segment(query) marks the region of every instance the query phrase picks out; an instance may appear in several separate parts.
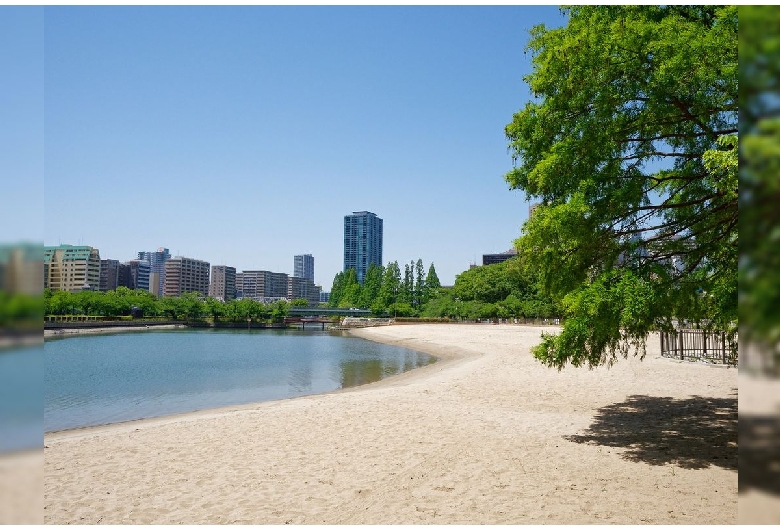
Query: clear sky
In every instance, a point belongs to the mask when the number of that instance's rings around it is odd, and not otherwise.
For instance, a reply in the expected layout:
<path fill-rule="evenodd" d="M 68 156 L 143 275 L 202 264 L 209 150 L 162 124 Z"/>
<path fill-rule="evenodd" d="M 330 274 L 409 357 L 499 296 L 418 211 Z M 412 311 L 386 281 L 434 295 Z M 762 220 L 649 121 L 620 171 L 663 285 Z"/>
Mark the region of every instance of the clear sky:
<path fill-rule="evenodd" d="M 44 56 L 43 7 L 26 7 L 0 6 L 0 133 L 0 245 L 25 241 L 40 245 L 43 240 L 44 224 Z"/>
<path fill-rule="evenodd" d="M 307 253 L 315 257 L 315 281 L 328 291 L 343 262 L 343 216 L 356 211 L 371 210 L 384 220 L 384 264 L 422 259 L 426 268 L 433 262 L 442 283 L 448 285 L 483 254 L 509 250 L 529 212 L 524 193 L 509 190 L 503 175 L 512 168 L 504 128 L 530 97 L 523 76 L 530 72 L 530 56 L 524 53 L 529 28 L 539 23 L 558 26 L 566 22 L 556 6 L 440 7 L 391 6 L 301 7 L 182 7 L 139 6 L 135 7 L 47 7 L 44 11 L 45 245 L 84 244 L 99 248 L 102 259 L 134 260 L 138 251 L 168 247 L 172 253 L 238 268 L 293 273 L 293 255 Z"/>

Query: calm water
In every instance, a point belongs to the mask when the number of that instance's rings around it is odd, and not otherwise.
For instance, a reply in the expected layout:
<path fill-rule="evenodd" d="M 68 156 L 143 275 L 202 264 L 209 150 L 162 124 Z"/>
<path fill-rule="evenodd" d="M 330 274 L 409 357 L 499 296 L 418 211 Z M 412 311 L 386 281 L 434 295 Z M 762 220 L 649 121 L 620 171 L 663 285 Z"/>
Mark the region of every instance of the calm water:
<path fill-rule="evenodd" d="M 43 406 L 44 383 L 43 379 L 44 363 L 44 349 L 42 345 L 37 346 L 0 350 L 0 453 L 41 447 L 43 440 L 43 424 L 41 413 Z"/>
<path fill-rule="evenodd" d="M 249 331 L 227 330 L 171 330 L 76 337 L 47 341 L 44 345 L 44 428 L 45 432 L 152 417 L 224 406 L 272 400 L 325 392 L 376 381 L 436 361 L 431 356 L 403 348 L 322 332 L 275 330 Z"/>

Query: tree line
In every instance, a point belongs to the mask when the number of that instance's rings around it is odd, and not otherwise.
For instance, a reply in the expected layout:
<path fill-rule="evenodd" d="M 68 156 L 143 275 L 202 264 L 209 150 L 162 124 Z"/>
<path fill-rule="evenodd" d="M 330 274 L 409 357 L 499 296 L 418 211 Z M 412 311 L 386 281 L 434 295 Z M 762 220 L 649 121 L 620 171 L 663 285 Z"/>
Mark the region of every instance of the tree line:
<path fill-rule="evenodd" d="M 385 267 L 373 263 L 369 265 L 362 286 L 359 281 L 355 269 L 337 273 L 334 279 L 328 305 L 332 308 L 348 308 L 353 307 L 370 310 L 376 314 L 390 313 L 402 316 L 416 316 L 424 305 L 432 298 L 438 296 L 441 285 L 432 262 L 426 275 L 422 259 L 404 265 L 403 277 L 398 261 L 391 262 Z"/>
<path fill-rule="evenodd" d="M 464 319 L 468 320 L 498 318 L 552 318 L 561 316 L 561 308 L 548 296 L 542 293 L 531 267 L 524 266 L 518 257 L 502 263 L 472 268 L 458 275 L 452 287 L 442 287 L 433 263 L 426 270 L 421 259 L 405 264 L 402 271 L 397 261 L 391 262 L 385 267 L 372 264 L 367 271 L 363 284 L 359 283 L 354 268 L 336 274 L 327 307 L 368 309 L 378 316 Z M 79 315 L 127 318 L 136 310 L 146 318 L 195 321 L 208 319 L 219 322 L 281 322 L 288 316 L 290 307 L 308 305 L 307 300 L 279 301 L 268 304 L 250 299 L 232 300 L 225 302 L 192 291 L 177 297 L 158 297 L 147 291 L 119 287 L 108 292 L 88 291 L 75 292 L 44 290 L 44 315 Z"/>
<path fill-rule="evenodd" d="M 146 290 L 132 290 L 126 287 L 119 287 L 115 290 L 103 292 L 91 291 L 76 292 L 44 290 L 44 315 L 81 315 L 111 317 L 130 316 L 135 307 L 145 317 L 195 321 L 210 318 L 214 321 L 233 322 L 244 322 L 250 319 L 256 322 L 281 322 L 289 313 L 289 307 L 303 305 L 301 300 L 279 301 L 267 304 L 251 299 L 232 300 L 225 302 L 190 291 L 178 297 L 159 297 Z"/>
<path fill-rule="evenodd" d="M 560 316 L 561 308 L 539 290 L 537 279 L 529 267 L 524 267 L 518 258 L 513 258 L 502 263 L 472 268 L 458 275 L 452 287 L 442 287 L 432 262 L 426 274 L 421 258 L 404 265 L 403 275 L 397 261 L 390 262 L 386 267 L 370 264 L 362 285 L 358 282 L 356 270 L 352 269 L 337 273 L 334 280 L 328 305 L 332 308 L 352 308 L 368 309 L 378 316 L 388 316 L 467 319 L 512 318 L 552 318 Z"/>

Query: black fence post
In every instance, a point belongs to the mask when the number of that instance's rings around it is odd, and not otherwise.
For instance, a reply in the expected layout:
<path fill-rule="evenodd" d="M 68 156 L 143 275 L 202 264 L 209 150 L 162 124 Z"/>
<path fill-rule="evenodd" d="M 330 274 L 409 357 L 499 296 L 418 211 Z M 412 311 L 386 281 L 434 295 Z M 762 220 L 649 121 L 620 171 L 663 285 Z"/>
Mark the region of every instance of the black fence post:
<path fill-rule="evenodd" d="M 679 339 L 680 359 L 684 360 L 685 357 L 684 352 L 684 331 L 680 329 L 679 335 Z"/>

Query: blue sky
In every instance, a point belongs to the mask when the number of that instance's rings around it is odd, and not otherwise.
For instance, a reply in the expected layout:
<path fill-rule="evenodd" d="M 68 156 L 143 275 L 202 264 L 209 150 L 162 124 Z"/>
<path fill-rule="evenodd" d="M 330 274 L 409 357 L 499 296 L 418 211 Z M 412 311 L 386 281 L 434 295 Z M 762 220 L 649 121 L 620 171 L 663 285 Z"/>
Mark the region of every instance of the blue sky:
<path fill-rule="evenodd" d="M 565 22 L 556 6 L 440 7 L 391 6 L 301 7 L 181 7 L 139 6 L 135 7 L 47 7 L 44 11 L 44 244 L 86 244 L 99 248 L 102 258 L 133 260 L 137 251 L 168 247 L 172 253 L 236 267 L 292 273 L 294 254 L 309 253 L 315 257 L 315 281 L 328 291 L 343 262 L 343 216 L 355 211 L 370 210 L 384 219 L 384 261 L 434 263 L 443 285 L 449 284 L 480 255 L 509 249 L 529 211 L 523 192 L 510 191 L 502 176 L 512 167 L 503 128 L 530 97 L 522 76 L 530 72 L 530 56 L 523 53 L 530 28 L 539 23 L 558 26 Z"/>
<path fill-rule="evenodd" d="M 40 244 L 43 240 L 44 218 L 43 198 L 44 194 L 44 111 L 43 8 L 2 6 L 0 10 L 0 67 L 3 76 L 0 85 L 0 154 L 3 176 L 0 189 L 0 244 L 28 241 Z"/>

